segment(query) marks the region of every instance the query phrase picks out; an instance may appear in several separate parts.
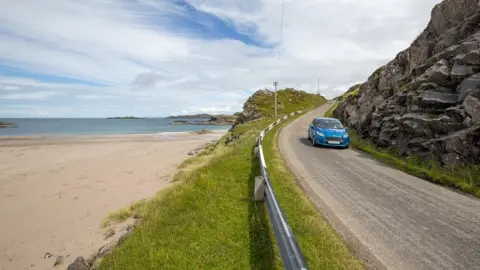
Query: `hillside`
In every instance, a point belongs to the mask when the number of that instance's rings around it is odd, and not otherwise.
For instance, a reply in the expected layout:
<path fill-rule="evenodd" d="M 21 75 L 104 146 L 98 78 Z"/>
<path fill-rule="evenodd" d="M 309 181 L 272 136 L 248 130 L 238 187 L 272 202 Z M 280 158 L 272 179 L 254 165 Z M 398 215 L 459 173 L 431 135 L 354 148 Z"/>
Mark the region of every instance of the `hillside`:
<path fill-rule="evenodd" d="M 416 155 L 423 159 L 433 159 L 445 167 L 451 168 L 467 165 L 476 165 L 480 163 L 480 35 L 480 12 L 477 0 L 446 0 L 434 7 L 429 24 L 409 48 L 399 53 L 396 58 L 376 71 L 360 87 L 357 95 L 350 95 L 333 111 L 334 115 L 356 130 L 362 138 L 366 138 L 379 147 L 390 148 L 401 156 L 409 156 Z"/>
<path fill-rule="evenodd" d="M 177 115 L 166 117 L 166 119 L 176 119 L 180 118 L 197 119 L 208 119 L 212 117 L 214 115 L 208 114 L 193 114 L 191 115 Z"/>
<path fill-rule="evenodd" d="M 174 178 L 176 185 L 145 203 L 136 204 L 122 212 L 137 216 L 141 221 L 129 238 L 102 261 L 99 269 L 284 269 L 264 204 L 253 201 L 253 188 L 255 176 L 260 175 L 258 160 L 253 158 L 253 150 L 258 133 L 274 121 L 271 94 L 262 90 L 256 92 L 245 104 L 246 111 L 242 112 L 244 120 L 219 141 L 209 146 L 200 154 L 183 163 Z M 272 181 L 280 203 L 303 251 L 311 269 L 361 269 L 361 263 L 353 257 L 340 238 L 298 188 L 294 177 L 282 168 L 286 167 L 276 149 L 275 131 L 266 136 L 264 143 L 264 150 L 272 169 Z M 280 115 L 293 111 L 300 110 L 308 111 L 319 106 L 325 102 L 325 98 L 300 91 L 278 91 L 278 96 L 283 105 Z M 245 119 L 253 115 L 257 116 Z"/>
<path fill-rule="evenodd" d="M 261 119 L 270 118 L 274 116 L 274 107 L 275 103 L 274 96 L 274 91 L 264 90 L 259 90 L 252 95 L 243 105 L 243 110 L 239 115 L 235 123 L 232 128 L 232 131 L 237 126 L 243 123 L 260 120 Z M 277 91 L 277 113 L 279 117 L 300 109 L 309 108 L 318 103 L 326 100 L 324 97 L 316 94 L 310 94 L 304 91 L 289 88 Z"/>

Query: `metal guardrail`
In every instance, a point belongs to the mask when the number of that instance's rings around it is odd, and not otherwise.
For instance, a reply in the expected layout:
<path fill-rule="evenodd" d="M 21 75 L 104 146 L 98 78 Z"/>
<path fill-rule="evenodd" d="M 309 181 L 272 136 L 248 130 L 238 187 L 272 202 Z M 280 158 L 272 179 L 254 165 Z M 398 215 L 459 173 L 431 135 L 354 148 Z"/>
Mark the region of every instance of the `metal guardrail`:
<path fill-rule="evenodd" d="M 270 125 L 264 130 L 260 134 L 257 140 L 255 154 L 259 159 L 261 167 L 261 172 L 262 176 L 255 179 L 255 187 L 254 194 L 255 200 L 264 200 L 267 206 L 268 212 L 275 235 L 285 269 L 290 270 L 305 270 L 309 269 L 304 257 L 301 251 L 282 210 L 277 200 L 271 185 L 261 143 L 264 137 L 268 131 L 291 116 L 301 113 L 301 111 L 297 111 L 289 114 L 279 119 Z"/>

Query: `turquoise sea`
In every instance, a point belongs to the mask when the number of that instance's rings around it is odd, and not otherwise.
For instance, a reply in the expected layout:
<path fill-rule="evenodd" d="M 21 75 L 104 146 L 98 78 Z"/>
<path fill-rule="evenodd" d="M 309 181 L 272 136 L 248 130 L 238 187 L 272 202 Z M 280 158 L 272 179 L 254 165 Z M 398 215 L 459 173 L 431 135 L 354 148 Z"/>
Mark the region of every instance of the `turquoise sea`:
<path fill-rule="evenodd" d="M 167 132 L 179 132 L 194 131 L 203 129 L 218 130 L 227 130 L 232 126 L 217 126 L 195 125 L 168 125 L 175 120 L 186 120 L 192 122 L 204 119 L 173 119 L 157 118 L 135 119 L 113 119 L 87 118 L 83 119 L 77 118 L 73 118 L 69 119 L 65 118 L 18 118 L 12 119 L 4 118 L 0 118 L 0 122 L 14 122 L 19 127 L 11 128 L 0 128 L 0 136 L 35 136 L 37 135 L 46 136 L 85 135 L 97 135 L 120 134 L 151 134 Z"/>

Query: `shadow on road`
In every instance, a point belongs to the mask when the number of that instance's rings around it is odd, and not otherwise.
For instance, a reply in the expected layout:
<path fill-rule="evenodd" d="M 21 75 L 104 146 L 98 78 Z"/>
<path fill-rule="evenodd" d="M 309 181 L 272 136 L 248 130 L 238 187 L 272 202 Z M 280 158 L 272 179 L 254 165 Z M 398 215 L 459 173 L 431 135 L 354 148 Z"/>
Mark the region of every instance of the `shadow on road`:
<path fill-rule="evenodd" d="M 312 146 L 312 141 L 305 137 L 300 137 L 299 140 L 301 143 L 307 146 L 312 147 L 314 147 L 315 146 Z M 348 148 L 342 148 L 331 146 L 324 146 L 318 145 L 314 148 L 320 148 L 336 150 L 345 150 Z"/>
<path fill-rule="evenodd" d="M 253 193 L 255 181 L 255 177 L 261 175 L 259 161 L 258 159 L 254 158 L 252 160 L 251 172 L 248 181 L 249 181 L 247 193 L 249 212 L 249 220 L 250 230 L 249 234 L 250 240 L 250 269 L 274 269 L 274 249 L 272 240 L 270 237 L 270 231 L 267 214 L 268 214 L 266 207 L 263 201 L 255 202 L 253 198 Z M 254 154 L 252 150 L 252 157 Z"/>

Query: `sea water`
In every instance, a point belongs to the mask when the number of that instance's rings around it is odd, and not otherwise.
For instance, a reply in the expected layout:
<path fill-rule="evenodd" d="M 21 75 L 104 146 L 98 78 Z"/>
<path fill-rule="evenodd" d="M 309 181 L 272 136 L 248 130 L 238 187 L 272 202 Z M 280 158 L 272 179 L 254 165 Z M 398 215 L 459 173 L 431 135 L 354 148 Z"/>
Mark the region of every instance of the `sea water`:
<path fill-rule="evenodd" d="M 168 132 L 180 132 L 197 131 L 202 129 L 217 130 L 228 130 L 231 126 L 190 125 L 169 125 L 169 123 L 178 120 L 185 120 L 191 122 L 207 119 L 177 119 L 155 118 L 129 119 L 106 119 L 92 118 L 86 119 L 74 118 L 70 119 L 64 118 L 16 118 L 14 119 L 0 118 L 0 122 L 10 122 L 15 123 L 18 127 L 0 128 L 0 136 L 31 136 L 40 135 L 44 136 L 67 135 L 97 135 L 120 134 L 152 134 Z"/>

